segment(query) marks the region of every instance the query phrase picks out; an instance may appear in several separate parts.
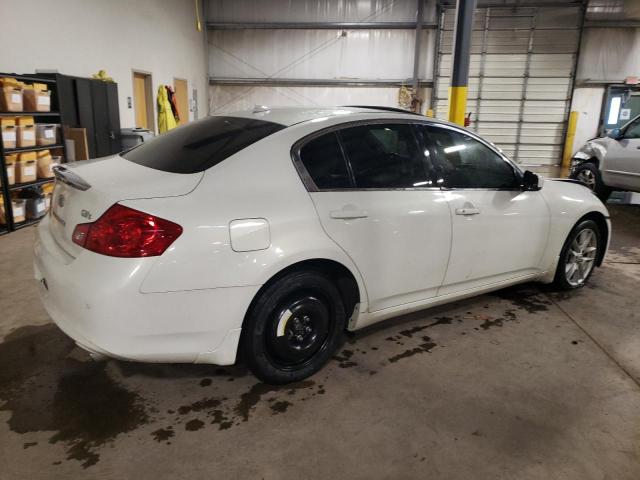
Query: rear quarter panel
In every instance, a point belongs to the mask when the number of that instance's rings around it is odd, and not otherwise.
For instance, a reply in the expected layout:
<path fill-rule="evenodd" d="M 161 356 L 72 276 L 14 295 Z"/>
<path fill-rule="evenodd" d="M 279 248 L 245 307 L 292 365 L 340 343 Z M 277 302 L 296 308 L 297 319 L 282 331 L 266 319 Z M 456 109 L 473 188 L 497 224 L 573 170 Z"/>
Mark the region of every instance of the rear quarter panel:
<path fill-rule="evenodd" d="M 300 261 L 317 258 L 329 259 L 341 263 L 353 273 L 359 285 L 361 298 L 365 304 L 366 292 L 357 269 L 351 260 L 324 232 L 311 199 L 296 171 L 290 155 L 290 148 L 300 135 L 296 128 L 290 128 L 277 133 L 249 147 L 208 170 L 200 184 L 191 194 L 181 197 L 127 201 L 121 203 L 179 223 L 185 232 L 153 265 L 140 288 L 145 293 L 262 285 L 281 270 Z M 269 248 L 253 251 L 236 252 L 232 249 L 229 228 L 234 219 L 258 219 L 268 220 L 270 240 Z"/>

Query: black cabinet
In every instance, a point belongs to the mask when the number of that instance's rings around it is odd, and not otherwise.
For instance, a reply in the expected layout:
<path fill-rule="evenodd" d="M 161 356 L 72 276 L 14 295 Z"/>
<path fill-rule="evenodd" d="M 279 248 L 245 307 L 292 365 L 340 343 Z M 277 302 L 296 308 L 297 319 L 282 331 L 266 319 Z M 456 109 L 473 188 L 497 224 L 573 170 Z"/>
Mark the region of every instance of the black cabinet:
<path fill-rule="evenodd" d="M 60 105 L 61 122 L 64 126 L 85 128 L 87 132 L 87 141 L 90 158 L 96 158 L 121 152 L 119 108 L 117 84 L 93 79 L 61 75 L 57 75 L 61 90 Z"/>

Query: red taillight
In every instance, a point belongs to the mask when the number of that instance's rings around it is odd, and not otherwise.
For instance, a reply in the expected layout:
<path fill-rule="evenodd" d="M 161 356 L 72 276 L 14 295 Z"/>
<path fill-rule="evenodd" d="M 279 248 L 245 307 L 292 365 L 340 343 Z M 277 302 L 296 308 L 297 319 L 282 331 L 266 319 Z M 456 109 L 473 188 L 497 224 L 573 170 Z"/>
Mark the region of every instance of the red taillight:
<path fill-rule="evenodd" d="M 100 254 L 116 257 L 147 257 L 161 255 L 181 234 L 183 230 L 181 226 L 170 221 L 114 203 L 96 222 L 79 224 L 75 228 L 72 238 L 73 242 L 87 249 Z"/>

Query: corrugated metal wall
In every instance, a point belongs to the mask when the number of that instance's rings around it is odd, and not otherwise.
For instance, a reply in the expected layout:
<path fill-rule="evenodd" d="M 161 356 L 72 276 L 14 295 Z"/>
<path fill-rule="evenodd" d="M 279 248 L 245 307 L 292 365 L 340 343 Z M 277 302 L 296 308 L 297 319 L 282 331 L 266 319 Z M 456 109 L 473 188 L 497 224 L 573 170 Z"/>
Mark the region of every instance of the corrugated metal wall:
<path fill-rule="evenodd" d="M 259 2 L 248 0 L 211 0 L 208 5 L 207 19 L 214 24 L 209 31 L 209 72 L 214 79 L 210 88 L 210 112 L 215 113 L 237 110 L 258 104 L 283 105 L 314 105 L 363 103 L 392 106 L 397 106 L 399 84 L 411 85 L 414 63 L 415 30 L 410 28 L 330 29 L 323 27 L 315 30 L 311 24 L 304 29 L 290 28 L 280 29 L 264 27 L 265 23 L 305 22 L 402 23 L 416 22 L 417 0 L 274 0 Z M 432 82 L 436 33 L 435 29 L 422 29 L 419 79 Z M 436 22 L 436 0 L 424 0 L 423 22 Z M 229 28 L 229 24 L 248 23 L 252 28 L 243 29 Z M 421 88 L 420 93 L 428 103 L 431 95 L 430 88 Z M 350 86 L 328 84 L 348 81 Z M 277 85 L 277 80 L 285 80 L 287 85 Z"/>
<path fill-rule="evenodd" d="M 503 149 L 507 155 L 523 165 L 556 165 L 560 162 L 580 34 L 582 12 L 580 8 L 543 8 L 522 7 L 518 8 L 483 8 L 476 11 L 472 44 L 467 112 L 471 113 L 471 127 Z M 454 10 L 448 10 L 443 14 L 434 103 L 437 118 L 446 119 L 448 108 L 448 89 L 451 71 L 453 34 L 455 17 Z"/>

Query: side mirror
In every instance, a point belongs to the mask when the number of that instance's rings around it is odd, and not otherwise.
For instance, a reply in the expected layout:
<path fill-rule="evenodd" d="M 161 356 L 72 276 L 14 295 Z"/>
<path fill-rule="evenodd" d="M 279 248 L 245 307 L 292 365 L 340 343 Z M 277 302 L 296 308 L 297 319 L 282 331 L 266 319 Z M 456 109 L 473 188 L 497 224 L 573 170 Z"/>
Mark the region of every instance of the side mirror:
<path fill-rule="evenodd" d="M 611 130 L 607 133 L 607 135 L 608 137 L 614 139 L 614 140 L 618 140 L 623 137 L 623 134 L 620 128 L 615 128 Z"/>
<path fill-rule="evenodd" d="M 522 179 L 522 189 L 525 191 L 539 191 L 542 187 L 543 179 L 536 174 L 528 170 L 524 172 Z"/>

